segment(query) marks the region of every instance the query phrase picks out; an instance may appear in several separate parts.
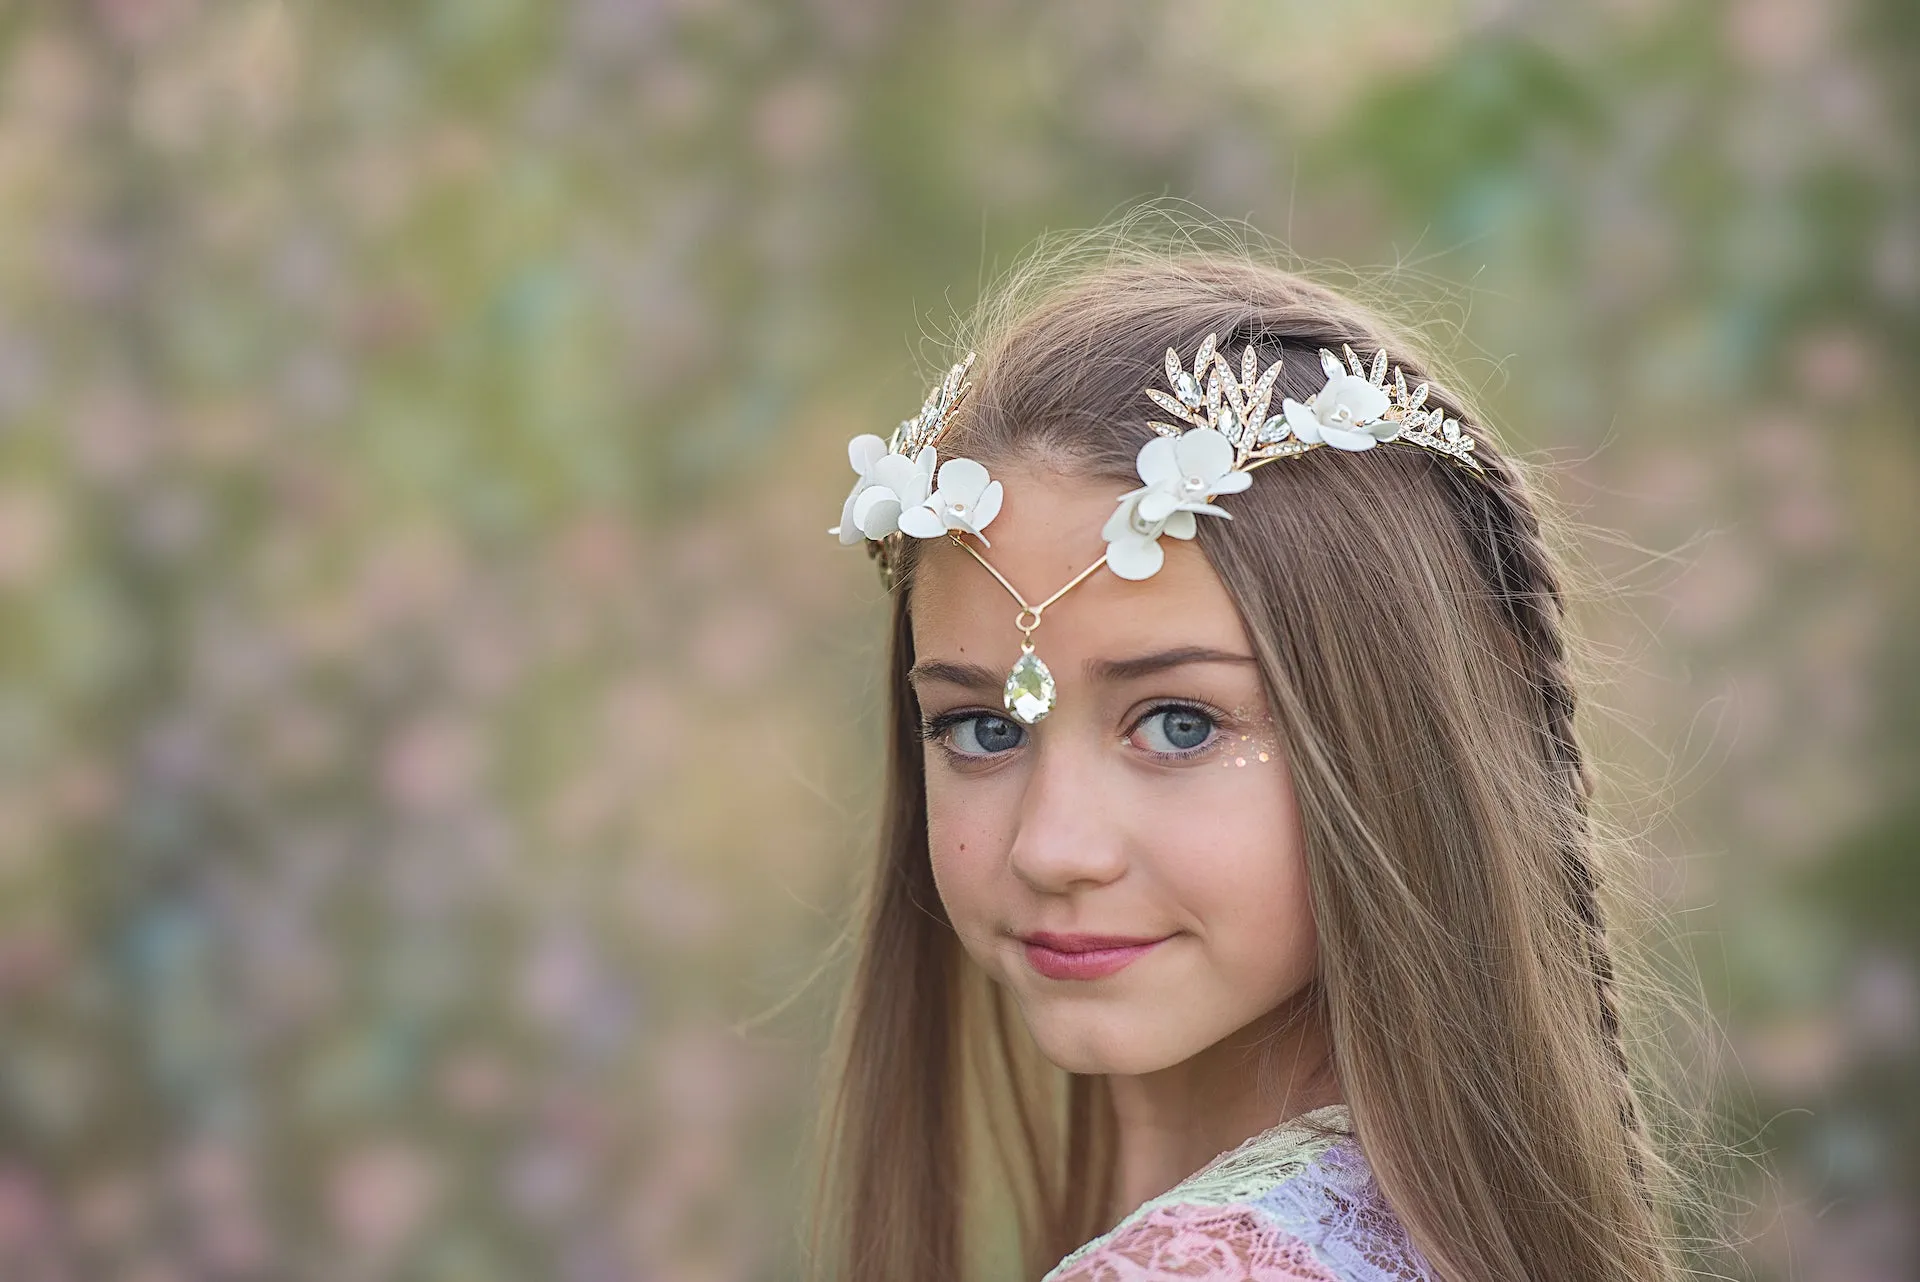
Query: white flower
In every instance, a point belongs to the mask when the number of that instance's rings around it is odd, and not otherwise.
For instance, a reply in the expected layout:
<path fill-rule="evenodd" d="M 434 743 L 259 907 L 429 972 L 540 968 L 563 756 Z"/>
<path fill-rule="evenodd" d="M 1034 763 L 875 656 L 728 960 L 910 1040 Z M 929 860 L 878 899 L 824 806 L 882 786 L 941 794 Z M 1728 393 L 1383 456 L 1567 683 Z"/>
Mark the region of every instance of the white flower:
<path fill-rule="evenodd" d="M 1321 359 L 1328 377 L 1324 387 L 1304 404 L 1289 398 L 1282 400 L 1286 420 L 1295 437 L 1306 443 L 1322 443 L 1352 452 L 1367 449 L 1397 436 L 1404 425 L 1399 421 L 1382 417 L 1390 406 L 1386 390 L 1340 367 L 1337 360 L 1323 350 Z"/>
<path fill-rule="evenodd" d="M 1210 504 L 1215 495 L 1241 492 L 1253 482 L 1250 474 L 1234 471 L 1235 449 L 1222 433 L 1211 428 L 1186 431 L 1176 438 L 1158 436 L 1147 442 L 1137 454 L 1136 467 L 1149 492 L 1140 501 L 1140 516 L 1149 523 L 1161 521 L 1175 511 L 1202 512 L 1231 517 L 1227 512 Z"/>
<path fill-rule="evenodd" d="M 849 546 L 863 538 L 879 540 L 895 530 L 902 509 L 923 503 L 932 484 L 937 455 L 933 446 L 924 447 L 915 459 L 887 451 L 886 443 L 875 434 L 854 437 L 849 443 L 849 460 L 858 477 L 844 504 L 840 524 L 829 531 Z"/>
<path fill-rule="evenodd" d="M 905 532 L 919 538 L 937 537 L 949 530 L 960 530 L 972 533 L 991 546 L 981 531 L 997 514 L 1002 504 L 1003 488 L 999 481 L 991 480 L 985 467 L 971 459 L 955 458 L 940 466 L 938 474 L 938 488 L 919 505 L 909 507 L 898 515 L 898 527 Z"/>
<path fill-rule="evenodd" d="M 828 530 L 829 534 L 838 535 L 842 545 L 850 545 L 859 541 L 862 535 L 854 520 L 854 512 L 857 499 L 872 482 L 871 474 L 876 463 L 889 452 L 886 443 L 879 435 L 863 434 L 850 439 L 848 447 L 849 462 L 856 474 L 856 480 L 845 501 L 839 525 Z"/>
<path fill-rule="evenodd" d="M 1102 536 L 1108 543 L 1107 565 L 1119 577 L 1135 580 L 1151 577 L 1164 563 L 1164 552 L 1157 541 L 1162 535 L 1191 540 L 1197 532 L 1196 512 L 1231 518 L 1231 514 L 1209 502 L 1217 494 L 1242 492 L 1253 480 L 1246 472 L 1232 470 L 1236 451 L 1221 433 L 1211 429 L 1196 429 L 1174 438 L 1159 436 L 1144 444 L 1136 459 L 1137 472 L 1147 484 L 1120 497 L 1119 505 L 1103 527 Z"/>
<path fill-rule="evenodd" d="M 1156 522 L 1148 522 L 1140 516 L 1140 502 L 1153 491 L 1149 488 L 1140 488 L 1120 497 L 1118 506 L 1102 528 L 1102 536 L 1108 543 L 1106 563 L 1112 572 L 1124 579 L 1139 580 L 1151 577 L 1163 564 L 1164 552 L 1157 541 L 1162 534 L 1183 539 L 1193 539 L 1198 528 L 1193 511 L 1177 510 Z"/>

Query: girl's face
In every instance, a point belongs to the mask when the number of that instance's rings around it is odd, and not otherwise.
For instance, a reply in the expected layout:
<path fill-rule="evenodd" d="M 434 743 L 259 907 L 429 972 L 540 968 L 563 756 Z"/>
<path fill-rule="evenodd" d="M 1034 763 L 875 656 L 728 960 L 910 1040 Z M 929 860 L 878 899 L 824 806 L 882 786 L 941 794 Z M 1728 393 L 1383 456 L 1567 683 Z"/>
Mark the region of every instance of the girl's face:
<path fill-rule="evenodd" d="M 1227 591 L 1194 543 L 1162 537 L 1166 563 L 1151 579 L 1126 582 L 1102 568 L 1049 607 L 1033 641 L 1058 684 L 1056 705 L 1036 727 L 1022 726 L 1003 711 L 1001 685 L 1019 653 L 1015 602 L 970 555 L 943 539 L 924 542 L 910 607 L 916 657 L 913 681 L 923 716 L 931 862 L 940 895 L 969 955 L 1012 992 L 1041 1050 L 1059 1067 L 1081 1073 L 1142 1074 L 1181 1063 L 1278 1008 L 1313 978 L 1317 956 L 1294 792 L 1251 648 Z M 990 529 L 986 557 L 1030 600 L 1041 601 L 1102 554 L 1100 531 L 1124 485 L 1029 470 Z M 1024 942 L 1042 931 L 1162 942 L 1079 963 Z"/>

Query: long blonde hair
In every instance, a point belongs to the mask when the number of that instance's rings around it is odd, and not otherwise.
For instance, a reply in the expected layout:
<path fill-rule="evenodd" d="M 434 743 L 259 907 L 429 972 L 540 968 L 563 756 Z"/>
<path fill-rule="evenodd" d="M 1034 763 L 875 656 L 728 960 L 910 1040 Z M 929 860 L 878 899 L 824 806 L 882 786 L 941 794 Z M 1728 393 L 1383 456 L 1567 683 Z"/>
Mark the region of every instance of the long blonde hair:
<path fill-rule="evenodd" d="M 1245 252 L 1171 251 L 1112 234 L 1030 259 L 982 310 L 974 390 L 942 450 L 1001 465 L 1032 458 L 1132 487 L 1134 454 L 1149 434 L 1142 394 L 1168 345 L 1187 353 L 1210 331 L 1230 353 L 1247 343 L 1287 362 L 1277 394 L 1306 399 L 1323 379 L 1316 349 L 1350 345 L 1365 361 L 1381 349 L 1476 435 L 1484 476 L 1412 447 L 1316 452 L 1265 467 L 1225 521 L 1202 522 L 1199 543 L 1243 616 L 1293 768 L 1322 963 L 1310 998 L 1330 1029 L 1339 1084 L 1374 1174 L 1413 1239 L 1443 1278 L 1644 1281 L 1684 1276 L 1677 1226 L 1688 1190 L 1648 1123 L 1654 1089 L 1631 1059 L 1604 899 L 1611 861 L 1631 847 L 1601 833 L 1576 724 L 1579 685 L 1564 619 L 1566 566 L 1539 490 L 1410 335 L 1338 293 Z M 885 796 L 878 856 L 855 921 L 853 974 L 837 1021 L 811 1250 L 817 1274 L 853 1282 L 983 1276 L 989 1201 L 1005 1204 L 1023 1276 L 1034 1277 L 1112 1223 L 1114 1123 L 1104 1078 L 1065 1074 L 1040 1060 L 1001 991 L 967 960 L 940 902 L 929 867 L 918 709 L 910 687 L 912 539 L 892 593 Z"/>

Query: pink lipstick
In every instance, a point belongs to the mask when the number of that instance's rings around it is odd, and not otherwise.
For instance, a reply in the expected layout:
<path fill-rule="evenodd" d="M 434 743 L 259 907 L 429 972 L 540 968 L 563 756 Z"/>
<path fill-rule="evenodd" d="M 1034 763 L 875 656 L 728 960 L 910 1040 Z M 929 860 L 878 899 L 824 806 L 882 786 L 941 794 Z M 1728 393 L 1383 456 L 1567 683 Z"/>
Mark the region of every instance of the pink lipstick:
<path fill-rule="evenodd" d="M 1047 931 L 1022 937 L 1028 962 L 1036 972 L 1048 978 L 1060 980 L 1090 980 L 1104 977 L 1117 972 L 1162 943 L 1165 939 L 1086 935 L 1057 935 Z"/>

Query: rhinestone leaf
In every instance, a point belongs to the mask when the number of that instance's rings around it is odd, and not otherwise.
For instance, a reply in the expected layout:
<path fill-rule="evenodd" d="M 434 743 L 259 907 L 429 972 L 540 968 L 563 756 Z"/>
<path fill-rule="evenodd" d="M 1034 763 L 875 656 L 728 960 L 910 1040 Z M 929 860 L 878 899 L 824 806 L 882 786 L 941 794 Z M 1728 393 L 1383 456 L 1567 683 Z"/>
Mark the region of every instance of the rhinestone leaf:
<path fill-rule="evenodd" d="M 1276 361 L 1252 386 L 1247 395 L 1246 416 L 1252 421 L 1258 421 L 1265 418 L 1271 402 L 1272 391 L 1282 369 L 1281 361 Z"/>
<path fill-rule="evenodd" d="M 1258 356 L 1253 344 L 1249 342 L 1243 352 L 1241 377 L 1239 381 L 1244 386 L 1253 384 L 1256 380 L 1258 373 Z"/>
<path fill-rule="evenodd" d="M 943 400 L 943 408 L 952 409 L 970 388 L 965 378 L 975 362 L 975 353 L 969 352 L 963 360 L 949 371 L 947 388 Z"/>
<path fill-rule="evenodd" d="M 1376 386 L 1383 386 L 1387 363 L 1387 357 L 1384 348 L 1376 351 L 1369 375 L 1369 381 Z"/>
<path fill-rule="evenodd" d="M 1027 725 L 1035 724 L 1049 713 L 1055 701 L 1056 688 L 1054 679 L 1046 664 L 1033 652 L 1025 652 L 1014 664 L 1006 681 L 1004 692 L 1004 706 L 1017 719 Z"/>
<path fill-rule="evenodd" d="M 1217 371 L 1226 402 L 1233 407 L 1236 413 L 1246 418 L 1246 405 L 1242 382 L 1238 379 L 1224 356 L 1216 356 Z"/>
<path fill-rule="evenodd" d="M 1170 386 L 1177 386 L 1182 370 L 1179 356 L 1173 347 L 1167 347 L 1165 355 L 1165 367 L 1168 380 Z"/>
<path fill-rule="evenodd" d="M 1146 393 L 1158 405 L 1176 417 L 1181 418 L 1196 425 L 1203 425 L 1202 421 L 1197 418 L 1193 410 L 1175 397 L 1154 388 L 1147 388 Z"/>
<path fill-rule="evenodd" d="M 1207 371 L 1211 363 L 1216 346 L 1216 335 L 1210 333 L 1203 341 L 1196 355 L 1193 374 L 1196 379 L 1202 377 Z"/>

